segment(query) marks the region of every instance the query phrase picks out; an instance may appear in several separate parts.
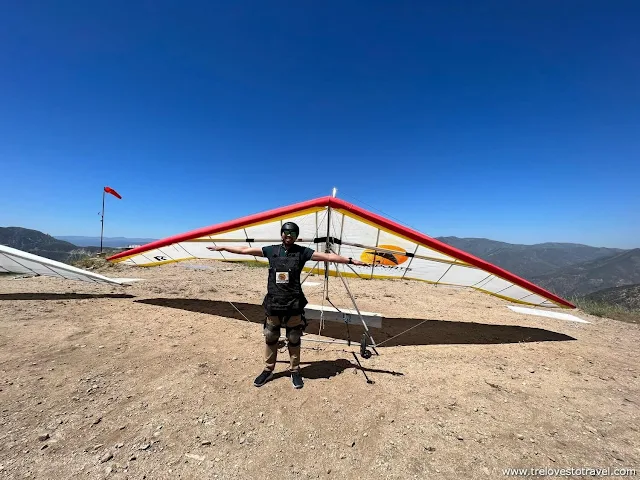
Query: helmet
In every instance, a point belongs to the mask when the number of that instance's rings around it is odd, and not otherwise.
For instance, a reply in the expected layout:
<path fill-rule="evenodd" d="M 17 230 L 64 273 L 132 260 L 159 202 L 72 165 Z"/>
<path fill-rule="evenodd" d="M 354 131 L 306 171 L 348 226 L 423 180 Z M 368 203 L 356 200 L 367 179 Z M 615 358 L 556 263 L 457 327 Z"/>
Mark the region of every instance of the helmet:
<path fill-rule="evenodd" d="M 281 235 L 285 230 L 287 231 L 294 232 L 296 237 L 300 236 L 299 235 L 299 229 L 298 225 L 292 222 L 286 222 L 282 225 L 281 230 Z"/>

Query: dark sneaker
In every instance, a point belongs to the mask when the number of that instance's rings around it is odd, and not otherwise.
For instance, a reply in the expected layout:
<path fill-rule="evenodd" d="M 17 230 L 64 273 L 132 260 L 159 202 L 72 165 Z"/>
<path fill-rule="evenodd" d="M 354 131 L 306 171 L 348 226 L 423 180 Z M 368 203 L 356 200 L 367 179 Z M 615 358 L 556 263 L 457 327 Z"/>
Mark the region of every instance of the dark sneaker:
<path fill-rule="evenodd" d="M 263 385 L 270 380 L 273 376 L 273 371 L 265 370 L 254 380 L 254 386 L 259 387 Z"/>
<path fill-rule="evenodd" d="M 303 387 L 303 382 L 302 377 L 299 371 L 293 371 L 291 374 L 291 380 L 294 387 L 294 388 L 299 389 Z"/>

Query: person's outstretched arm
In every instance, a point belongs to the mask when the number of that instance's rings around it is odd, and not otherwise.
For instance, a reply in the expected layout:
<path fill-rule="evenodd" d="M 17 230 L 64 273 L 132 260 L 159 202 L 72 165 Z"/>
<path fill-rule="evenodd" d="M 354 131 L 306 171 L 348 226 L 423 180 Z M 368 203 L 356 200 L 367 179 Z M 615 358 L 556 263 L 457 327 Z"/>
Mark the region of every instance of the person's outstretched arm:
<path fill-rule="evenodd" d="M 340 263 L 358 265 L 364 266 L 368 265 L 368 264 L 359 260 L 345 257 L 332 253 L 328 253 L 314 252 L 310 260 L 319 261 L 327 261 L 336 263 Z"/>
<path fill-rule="evenodd" d="M 212 251 L 225 251 L 230 253 L 250 255 L 263 257 L 264 256 L 261 248 L 255 247 L 251 247 L 241 246 L 237 247 L 227 246 L 210 246 L 206 248 Z"/>

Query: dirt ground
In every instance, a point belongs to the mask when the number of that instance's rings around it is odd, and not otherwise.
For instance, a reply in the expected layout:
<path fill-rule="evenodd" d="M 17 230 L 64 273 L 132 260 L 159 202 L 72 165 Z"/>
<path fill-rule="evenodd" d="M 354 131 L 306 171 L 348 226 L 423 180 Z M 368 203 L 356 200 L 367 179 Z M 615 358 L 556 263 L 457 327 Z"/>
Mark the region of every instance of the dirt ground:
<path fill-rule="evenodd" d="M 262 302 L 266 284 L 267 269 L 198 260 L 145 269 L 118 265 L 100 272 L 110 276 L 139 277 L 146 280 L 126 288 L 44 278 L 0 279 L 0 478 L 74 479 L 79 478 L 147 479 L 462 478 L 503 478 L 503 468 L 640 468 L 640 330 L 640 326 L 571 312 L 593 323 L 583 324 L 518 314 L 508 309 L 505 301 L 473 291 L 436 287 L 418 282 L 349 280 L 360 309 L 384 314 L 383 329 L 371 329 L 378 344 L 425 320 L 420 326 L 383 344 L 372 358 L 353 357 L 359 347 L 303 341 L 302 362 L 305 388 L 295 391 L 287 374 L 288 352 L 281 350 L 275 379 L 258 389 L 251 384 L 263 367 Z M 323 331 L 326 340 L 348 338 L 345 324 L 327 322 Z M 340 306 L 348 306 L 344 288 L 332 278 L 331 299 Z M 322 303 L 320 286 L 304 288 L 311 303 Z M 349 335 L 357 344 L 363 329 L 351 325 Z M 318 334 L 319 323 L 311 322 L 306 333 Z"/>

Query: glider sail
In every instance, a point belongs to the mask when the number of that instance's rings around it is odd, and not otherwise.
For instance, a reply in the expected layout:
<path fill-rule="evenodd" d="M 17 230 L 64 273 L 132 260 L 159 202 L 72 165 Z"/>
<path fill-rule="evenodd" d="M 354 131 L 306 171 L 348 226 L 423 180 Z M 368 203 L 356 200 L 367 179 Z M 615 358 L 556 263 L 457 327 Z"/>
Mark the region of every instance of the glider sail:
<path fill-rule="evenodd" d="M 107 277 L 62 263 L 6 246 L 0 244 L 0 273 L 13 273 L 46 276 L 97 283 L 120 285 L 126 285 L 137 279 L 115 279 Z"/>
<path fill-rule="evenodd" d="M 191 259 L 202 258 L 232 261 L 246 261 L 249 257 L 225 252 L 212 252 L 205 247 L 214 245 L 262 247 L 280 242 L 280 226 L 287 221 L 293 221 L 300 226 L 300 235 L 297 242 L 320 252 L 330 251 L 346 257 L 358 258 L 370 265 L 364 266 L 329 264 L 329 275 L 336 275 L 338 267 L 340 275 L 370 279 L 399 279 L 423 281 L 438 285 L 448 285 L 472 288 L 517 303 L 545 307 L 576 308 L 572 304 L 532 283 L 496 266 L 421 233 L 335 197 L 323 197 L 207 227 L 164 239 L 112 256 L 107 260 L 139 266 L 151 266 Z M 318 273 L 324 272 L 324 263 L 313 265 L 306 268 Z M 264 257 L 253 257 L 256 261 L 267 262 Z"/>

